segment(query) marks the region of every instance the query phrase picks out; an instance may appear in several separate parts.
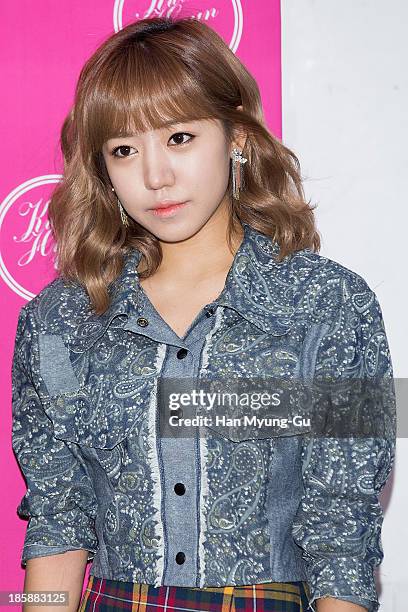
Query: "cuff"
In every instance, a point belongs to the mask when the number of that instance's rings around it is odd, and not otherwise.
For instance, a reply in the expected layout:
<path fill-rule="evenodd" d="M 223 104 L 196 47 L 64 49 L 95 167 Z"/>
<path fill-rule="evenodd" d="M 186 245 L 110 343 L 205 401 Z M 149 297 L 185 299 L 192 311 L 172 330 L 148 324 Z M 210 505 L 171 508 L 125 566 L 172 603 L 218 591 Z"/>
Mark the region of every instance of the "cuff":
<path fill-rule="evenodd" d="M 25 569 L 27 560 L 38 557 L 49 556 L 63 553 L 72 550 L 76 550 L 83 549 L 80 547 L 76 547 L 68 545 L 64 546 L 49 546 L 33 544 L 25 546 L 23 552 L 21 560 L 22 565 Z M 96 550 L 88 550 L 88 554 L 87 561 L 93 560 Z"/>
<path fill-rule="evenodd" d="M 339 596 L 335 594 L 326 592 L 323 594 L 319 594 L 318 592 L 314 595 L 313 595 L 309 601 L 309 610 L 313 610 L 313 612 L 316 612 L 317 608 L 315 600 L 319 598 L 330 597 L 346 601 L 357 604 L 366 608 L 368 612 L 375 612 L 379 609 L 379 605 L 378 601 L 368 600 L 367 599 L 354 596 L 349 596 L 343 595 Z"/>
<path fill-rule="evenodd" d="M 87 562 L 92 559 L 98 548 L 98 542 L 94 527 L 94 519 L 81 512 L 73 511 L 49 516 L 31 516 L 27 527 L 22 554 L 21 561 L 24 568 L 26 565 L 26 561 L 31 558 L 62 553 L 70 550 L 85 549 L 89 551 Z"/>
<path fill-rule="evenodd" d="M 308 565 L 307 570 L 308 579 L 307 580 L 310 592 L 309 606 L 316 612 L 315 600 L 319 598 L 330 597 L 347 601 L 366 607 L 368 612 L 377 612 L 379 608 L 378 598 L 374 578 L 373 567 L 360 559 L 343 557 L 332 559 L 323 559 Z"/>

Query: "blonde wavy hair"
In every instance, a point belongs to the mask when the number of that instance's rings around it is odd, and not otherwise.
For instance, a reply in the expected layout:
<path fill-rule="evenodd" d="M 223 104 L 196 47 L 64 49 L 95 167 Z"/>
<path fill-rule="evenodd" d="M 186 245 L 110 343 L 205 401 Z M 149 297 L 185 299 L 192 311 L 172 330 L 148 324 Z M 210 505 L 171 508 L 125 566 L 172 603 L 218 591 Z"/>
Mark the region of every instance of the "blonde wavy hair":
<path fill-rule="evenodd" d="M 102 146 L 106 140 L 150 129 L 158 129 L 169 121 L 183 122 L 200 119 L 219 118 L 227 140 L 231 144 L 235 129 L 241 128 L 248 134 L 243 153 L 248 160 L 244 167 L 245 182 L 238 201 L 233 199 L 231 175 L 228 187 L 230 196 L 228 244 L 238 223 L 245 222 L 280 243 L 279 261 L 292 252 L 308 247 L 316 251 L 320 249 L 320 238 L 315 225 L 313 209 L 305 200 L 298 157 L 269 131 L 265 124 L 260 94 L 256 81 L 220 36 L 203 22 L 190 18 L 148 18 L 130 24 L 104 41 L 83 66 L 76 86 L 74 103 L 61 129 L 61 146 L 64 162 L 63 178 L 52 193 L 47 215 L 56 244 L 56 265 L 58 273 L 66 280 L 80 283 L 86 289 L 94 311 L 98 316 L 105 312 L 111 301 L 109 286 L 121 273 L 126 252 L 136 247 L 141 251 L 144 269 L 139 278 L 146 278 L 155 272 L 162 259 L 160 243 L 154 235 L 129 216 L 129 227 L 124 227 L 102 154 Z"/>

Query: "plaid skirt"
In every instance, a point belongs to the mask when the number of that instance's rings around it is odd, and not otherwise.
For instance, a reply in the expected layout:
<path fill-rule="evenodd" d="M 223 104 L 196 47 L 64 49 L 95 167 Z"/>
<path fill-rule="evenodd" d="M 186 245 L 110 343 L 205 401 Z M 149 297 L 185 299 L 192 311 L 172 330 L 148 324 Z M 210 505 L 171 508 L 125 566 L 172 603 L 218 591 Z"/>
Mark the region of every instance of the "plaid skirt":
<path fill-rule="evenodd" d="M 218 587 L 194 588 L 171 586 L 156 586 L 104 579 L 89 575 L 88 583 L 77 612 L 110 612 L 114 610 L 124 610 L 130 612 L 199 612 L 306 612 L 313 609 L 309 604 L 310 593 L 306 582 L 272 582 L 250 585 Z"/>

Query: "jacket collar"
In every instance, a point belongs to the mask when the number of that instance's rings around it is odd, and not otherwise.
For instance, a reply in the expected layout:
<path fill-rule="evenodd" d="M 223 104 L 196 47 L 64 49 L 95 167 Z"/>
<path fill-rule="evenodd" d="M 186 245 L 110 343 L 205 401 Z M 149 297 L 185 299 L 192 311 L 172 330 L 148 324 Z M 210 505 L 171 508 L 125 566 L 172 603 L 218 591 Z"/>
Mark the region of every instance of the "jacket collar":
<path fill-rule="evenodd" d="M 291 256 L 287 257 L 280 263 L 275 262 L 275 257 L 279 252 L 279 244 L 247 223 L 243 223 L 244 231 L 244 238 L 234 257 L 233 263 L 229 271 L 223 291 L 214 303 L 233 309 L 263 331 L 273 335 L 282 335 L 288 332 L 293 324 L 295 279 L 291 272 L 290 266 Z"/>
<path fill-rule="evenodd" d="M 274 335 L 282 335 L 288 332 L 293 324 L 296 279 L 290 265 L 293 255 L 284 258 L 283 262 L 277 263 L 273 257 L 279 252 L 279 244 L 243 221 L 244 236 L 227 276 L 224 288 L 220 295 L 211 303 L 212 307 L 223 306 L 234 310 L 264 332 Z M 111 303 L 103 315 L 87 314 L 85 319 L 70 332 L 67 339 L 74 351 L 81 352 L 88 349 L 106 330 L 115 317 L 141 316 L 143 300 L 139 290 L 137 267 L 142 253 L 137 248 L 133 248 L 125 256 L 124 265 L 120 274 L 110 287 Z"/>

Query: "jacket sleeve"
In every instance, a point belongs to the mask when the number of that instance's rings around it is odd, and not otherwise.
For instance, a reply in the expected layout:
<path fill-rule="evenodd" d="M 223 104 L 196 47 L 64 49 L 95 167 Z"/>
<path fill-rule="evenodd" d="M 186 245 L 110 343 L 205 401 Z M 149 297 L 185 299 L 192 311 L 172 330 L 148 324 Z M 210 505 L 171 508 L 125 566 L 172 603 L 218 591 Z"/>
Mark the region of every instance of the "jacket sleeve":
<path fill-rule="evenodd" d="M 363 400 L 364 381 L 384 383 L 387 390 L 376 404 L 381 418 L 387 425 L 385 434 L 375 432 L 373 437 L 350 437 L 350 428 L 348 434 L 302 438 L 302 470 L 304 490 L 301 502 L 293 524 L 292 534 L 296 543 L 301 547 L 306 566 L 312 604 L 316 599 L 327 596 L 345 600 L 364 606 L 370 612 L 377 612 L 379 605 L 375 584 L 374 569 L 383 559 L 381 536 L 383 513 L 378 496 L 384 486 L 393 466 L 395 451 L 395 397 L 391 359 L 380 306 L 377 297 L 364 281 L 365 291 L 344 290 L 344 301 L 335 318 L 327 327 L 319 343 L 315 366 L 315 381 L 332 380 L 329 406 L 341 408 L 341 402 L 346 401 L 349 415 L 366 407 L 368 395 Z M 369 405 L 375 419 L 375 414 L 375 399 Z M 376 384 L 372 384 L 370 389 L 377 389 Z"/>
<path fill-rule="evenodd" d="M 19 312 L 12 365 L 12 448 L 27 484 L 26 492 L 17 508 L 17 515 L 28 520 L 21 560 L 24 568 L 28 559 L 56 554 L 75 549 L 85 549 L 89 551 L 88 560 L 92 559 L 97 549 L 97 539 L 94 528 L 97 505 L 91 481 L 83 461 L 74 444 L 70 447 L 67 443 L 54 437 L 52 423 L 45 412 L 38 392 L 39 378 L 38 355 L 38 336 L 29 305 L 25 305 Z"/>

